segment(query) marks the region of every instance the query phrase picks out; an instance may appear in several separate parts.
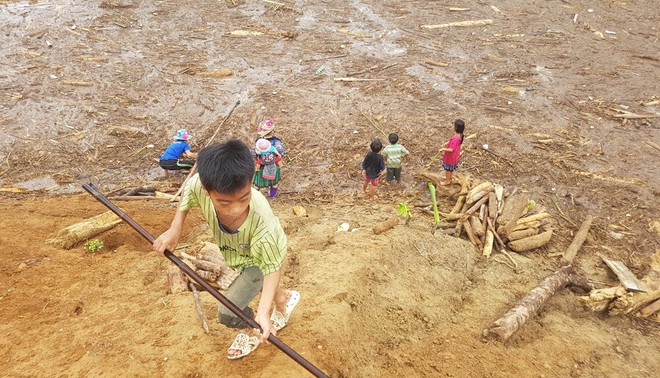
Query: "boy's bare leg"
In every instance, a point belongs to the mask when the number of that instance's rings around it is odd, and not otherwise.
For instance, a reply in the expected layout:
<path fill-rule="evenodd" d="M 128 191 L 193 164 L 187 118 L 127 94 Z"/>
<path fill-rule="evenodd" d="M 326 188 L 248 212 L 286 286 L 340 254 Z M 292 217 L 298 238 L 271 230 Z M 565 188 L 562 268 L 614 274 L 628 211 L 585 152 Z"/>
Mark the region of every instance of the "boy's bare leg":
<path fill-rule="evenodd" d="M 370 197 L 373 201 L 375 198 L 375 192 L 376 188 L 372 183 L 370 190 Z"/>
<path fill-rule="evenodd" d="M 369 182 L 365 180 L 362 188 L 363 193 L 366 193 L 367 185 L 368 187 Z"/>

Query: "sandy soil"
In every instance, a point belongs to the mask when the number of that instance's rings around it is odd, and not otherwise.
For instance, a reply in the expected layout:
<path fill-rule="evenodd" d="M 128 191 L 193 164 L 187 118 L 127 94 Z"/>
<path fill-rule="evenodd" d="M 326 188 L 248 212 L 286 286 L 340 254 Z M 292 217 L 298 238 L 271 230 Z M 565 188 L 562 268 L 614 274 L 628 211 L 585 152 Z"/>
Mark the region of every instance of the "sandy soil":
<path fill-rule="evenodd" d="M 571 291 L 564 290 L 506 344 L 482 340 L 481 331 L 560 264 L 551 254 L 565 250 L 586 214 L 597 217 L 577 260 L 577 269 L 598 287 L 614 286 L 617 282 L 598 257 L 598 252 L 622 261 L 640 278 L 649 271 L 649 256 L 658 250 L 659 236 L 648 228 L 658 217 L 660 135 L 658 9 L 654 1 L 447 2 L 443 1 L 281 1 L 286 7 L 263 1 L 0 1 L 2 47 L 0 51 L 0 188 L 26 188 L 24 193 L 0 192 L 0 205 L 7 216 L 0 218 L 0 319 L 0 362 L 7 376 L 87 376 L 92 375 L 273 377 L 306 376 L 306 372 L 274 347 L 263 346 L 246 360 L 228 362 L 224 353 L 234 334 L 215 322 L 216 302 L 205 292 L 201 297 L 212 332 L 207 336 L 199 326 L 190 294 L 166 294 L 165 260 L 150 252 L 147 242 L 124 224 L 99 236 L 107 246 L 102 253 L 55 249 L 44 242 L 61 228 L 104 211 L 103 206 L 81 191 L 81 183 L 94 182 L 104 191 L 153 181 L 162 187 L 178 186 L 183 176 L 164 179 L 156 160 L 178 127 L 187 127 L 194 136 L 193 148 L 202 148 L 237 102 L 241 102 L 220 129 L 217 141 L 235 137 L 251 142 L 258 119 L 272 116 L 289 150 L 280 197 L 273 204 L 289 235 L 290 249 L 285 284 L 297 288 L 304 296 L 281 340 L 334 377 L 425 376 L 575 376 L 648 377 L 660 369 L 658 324 L 629 317 L 611 318 L 585 310 Z M 394 213 L 398 203 L 429 203 L 424 184 L 413 175 L 426 167 L 451 134 L 450 124 L 458 116 L 468 122 L 460 172 L 524 191 L 551 211 L 558 224 L 550 246 L 518 258 L 521 269 L 515 271 L 493 259 L 485 260 L 467 241 L 429 232 L 433 219 L 415 209 L 413 222 L 376 237 L 369 229 Z M 372 138 L 396 131 L 413 156 L 405 163 L 403 188 L 381 188 L 381 197 L 372 204 L 359 195 L 359 164 Z M 165 230 L 175 209 L 172 204 L 152 201 L 118 204 L 155 235 Z M 419 26 L 487 18 L 494 23 L 485 26 L 424 29 Z M 189 221 L 186 244 L 204 231 Z M 291 208 L 303 204 L 310 217 L 296 217 Z M 334 232 L 343 221 L 359 230 L 347 233 Z M 453 199 L 442 192 L 441 207 L 450 207 Z M 236 35 L 240 29 L 262 35 Z"/>

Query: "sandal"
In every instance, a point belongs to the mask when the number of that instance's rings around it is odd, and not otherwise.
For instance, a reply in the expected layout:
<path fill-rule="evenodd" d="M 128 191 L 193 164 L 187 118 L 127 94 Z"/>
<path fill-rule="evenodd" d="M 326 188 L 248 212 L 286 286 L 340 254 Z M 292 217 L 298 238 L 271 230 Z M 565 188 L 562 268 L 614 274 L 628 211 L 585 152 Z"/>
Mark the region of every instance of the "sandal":
<path fill-rule="evenodd" d="M 293 310 L 294 310 L 300 299 L 300 293 L 294 290 L 288 291 L 290 297 L 285 307 L 284 313 L 279 312 L 276 308 L 274 308 L 270 318 L 273 324 L 273 329 L 276 331 L 283 329 L 286 325 L 290 317 Z"/>
<path fill-rule="evenodd" d="M 238 359 L 248 355 L 256 349 L 260 343 L 259 337 L 254 336 L 250 336 L 244 333 L 239 333 L 230 347 L 228 348 L 228 359 Z M 240 354 L 233 355 L 229 353 L 230 350 L 237 350 L 241 352 Z"/>

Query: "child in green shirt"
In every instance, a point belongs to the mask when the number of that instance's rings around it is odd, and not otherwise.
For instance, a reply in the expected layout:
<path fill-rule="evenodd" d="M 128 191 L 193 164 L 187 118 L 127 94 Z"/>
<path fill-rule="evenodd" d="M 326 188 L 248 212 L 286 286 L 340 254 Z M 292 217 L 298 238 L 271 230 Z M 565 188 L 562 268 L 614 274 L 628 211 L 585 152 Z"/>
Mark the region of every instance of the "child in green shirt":
<path fill-rule="evenodd" d="M 227 264 L 240 274 L 227 290 L 226 297 L 254 319 L 261 327 L 263 332 L 259 337 L 248 334 L 248 326 L 224 306 L 219 304 L 219 321 L 227 327 L 243 329 L 228 350 L 228 359 L 240 358 L 252 352 L 261 342 L 266 341 L 270 333 L 274 334 L 285 326 L 300 297 L 298 292 L 280 288 L 281 268 L 287 249 L 287 240 L 284 232 L 265 197 L 251 185 L 255 167 L 250 148 L 241 141 L 231 140 L 225 143 L 212 145 L 199 152 L 197 160 L 197 172 L 186 185 L 181 202 L 170 227 L 154 241 L 153 248 L 161 254 L 167 249 L 174 251 L 181 236 L 184 221 L 191 208 L 200 208 Z M 256 313 L 248 306 L 261 290 L 261 295 Z M 271 311 L 273 303 L 276 307 Z"/>
<path fill-rule="evenodd" d="M 401 180 L 401 169 L 403 156 L 408 155 L 409 151 L 405 147 L 398 143 L 399 139 L 398 135 L 392 132 L 388 137 L 390 144 L 383 149 L 382 154 L 386 160 L 387 170 L 386 179 L 388 183 L 394 180 L 399 184 Z"/>

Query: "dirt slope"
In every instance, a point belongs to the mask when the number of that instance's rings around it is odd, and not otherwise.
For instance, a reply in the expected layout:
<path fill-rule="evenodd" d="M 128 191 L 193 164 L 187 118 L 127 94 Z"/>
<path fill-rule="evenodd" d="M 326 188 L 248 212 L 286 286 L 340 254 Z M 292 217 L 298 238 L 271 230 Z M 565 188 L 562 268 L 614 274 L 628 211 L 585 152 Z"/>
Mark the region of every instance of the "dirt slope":
<path fill-rule="evenodd" d="M 237 102 L 241 102 L 221 128 L 218 140 L 234 137 L 251 142 L 258 119 L 273 117 L 289 151 L 280 196 L 273 206 L 288 230 L 291 248 L 285 282 L 300 289 L 303 299 L 291 327 L 281 332 L 282 340 L 333 376 L 651 376 L 660 369 L 657 325 L 629 318 L 606 318 L 584 310 L 569 290 L 561 293 L 507 345 L 481 341 L 480 331 L 559 265 L 551 254 L 565 250 L 586 213 L 596 216 L 589 238 L 577 257 L 578 270 L 600 287 L 617 284 L 596 253 L 622 260 L 639 278 L 649 271 L 649 256 L 658 250 L 659 236 L 648 227 L 658 217 L 660 135 L 658 9 L 655 1 L 502 1 L 495 3 L 428 1 L 286 1 L 286 7 L 263 1 L 0 1 L 1 34 L 0 67 L 0 187 L 25 188 L 24 194 L 0 192 L 0 250 L 4 252 L 0 265 L 0 362 L 8 376 L 60 375 L 203 376 L 305 376 L 305 372 L 273 347 L 264 347 L 248 359 L 230 363 L 223 355 L 233 335 L 214 321 L 216 306 L 211 296 L 201 295 L 212 334 L 202 334 L 190 295 L 167 295 L 164 272 L 167 262 L 151 253 L 144 241 L 124 224 L 101 236 L 108 251 L 97 255 L 58 250 L 43 243 L 59 229 L 104 210 L 90 198 L 79 194 L 81 183 L 94 182 L 104 191 L 149 182 L 177 187 L 182 177 L 166 182 L 155 162 L 177 128 L 189 128 L 195 150 L 204 145 Z M 375 237 L 369 230 L 377 221 L 393 214 L 397 203 L 428 203 L 425 185 L 413 176 L 426 167 L 451 134 L 449 126 L 457 116 L 468 122 L 460 172 L 524 191 L 549 210 L 558 223 L 550 246 L 521 258 L 518 273 L 494 259 L 486 261 L 464 241 L 430 234 L 430 217 L 415 210 L 413 224 Z M 404 188 L 383 189 L 375 205 L 359 197 L 359 164 L 370 141 L 395 131 L 412 154 L 404 167 Z M 168 226 L 174 208 L 153 202 L 120 204 L 156 234 Z M 493 20 L 485 26 L 426 29 L 419 27 L 468 20 Z M 290 206 L 304 204 L 311 217 L 294 218 Z M 349 233 L 334 232 L 344 220 L 360 230 Z M 453 204 L 442 192 L 441 209 Z"/>

